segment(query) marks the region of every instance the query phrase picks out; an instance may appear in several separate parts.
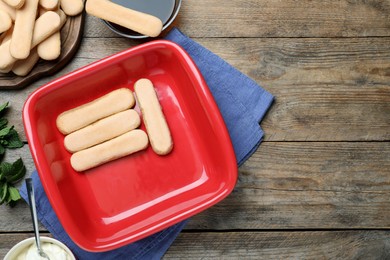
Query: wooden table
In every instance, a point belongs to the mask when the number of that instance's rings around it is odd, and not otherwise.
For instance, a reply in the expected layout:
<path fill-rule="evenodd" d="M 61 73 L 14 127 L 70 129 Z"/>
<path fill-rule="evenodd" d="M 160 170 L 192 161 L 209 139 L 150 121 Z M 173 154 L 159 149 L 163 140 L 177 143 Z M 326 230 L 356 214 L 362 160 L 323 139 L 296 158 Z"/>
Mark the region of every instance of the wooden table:
<path fill-rule="evenodd" d="M 265 132 L 265 139 L 257 151 L 239 170 L 239 179 L 235 189 L 230 196 L 220 203 L 193 218 L 166 254 L 166 259 L 224 258 L 229 259 L 284 259 L 390 259 L 390 20 L 390 0 L 338 0 L 265 1 L 255 0 L 184 0 L 180 14 L 175 23 L 182 31 L 252 78 L 277 98 L 261 125 Z M 23 104 L 30 93 L 46 82 L 106 56 L 141 43 L 119 37 L 111 32 L 96 18 L 87 17 L 81 46 L 74 59 L 63 69 L 54 76 L 43 78 L 24 89 L 15 91 L 0 91 L 0 103 L 12 101 L 8 116 L 24 139 L 21 114 Z M 22 239 L 33 236 L 29 210 L 24 202 L 13 208 L 0 206 L 0 257 L 4 256 L 11 246 Z M 30 173 L 34 167 L 27 145 L 23 148 L 7 152 L 6 160 L 13 161 L 21 155 Z"/>

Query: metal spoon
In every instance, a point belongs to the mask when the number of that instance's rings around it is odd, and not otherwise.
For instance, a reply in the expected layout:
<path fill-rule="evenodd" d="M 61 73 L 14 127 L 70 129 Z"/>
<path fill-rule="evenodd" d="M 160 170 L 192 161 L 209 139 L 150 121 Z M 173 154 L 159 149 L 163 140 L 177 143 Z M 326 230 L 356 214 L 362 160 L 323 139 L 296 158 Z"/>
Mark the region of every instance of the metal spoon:
<path fill-rule="evenodd" d="M 42 249 L 40 241 L 39 231 L 37 215 L 36 208 L 35 199 L 35 195 L 33 186 L 31 178 L 26 178 L 25 183 L 26 183 L 27 191 L 29 202 L 31 214 L 33 222 L 33 226 L 35 237 L 35 239 L 39 255 L 44 258 L 50 260 L 50 259 L 47 255 Z"/>

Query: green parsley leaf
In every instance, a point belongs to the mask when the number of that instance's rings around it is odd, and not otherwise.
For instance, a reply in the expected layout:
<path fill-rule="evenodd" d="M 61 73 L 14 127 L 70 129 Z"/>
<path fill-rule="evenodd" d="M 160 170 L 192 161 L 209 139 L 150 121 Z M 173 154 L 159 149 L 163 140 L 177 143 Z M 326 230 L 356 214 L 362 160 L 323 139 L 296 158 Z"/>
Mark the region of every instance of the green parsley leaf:
<path fill-rule="evenodd" d="M 5 118 L 0 118 L 0 129 L 4 128 L 4 126 L 5 128 L 8 123 L 8 120 Z"/>
<path fill-rule="evenodd" d="M 0 165 L 0 205 L 4 203 L 11 206 L 11 207 L 15 205 L 17 201 L 21 199 L 21 197 L 17 188 L 15 188 L 13 184 L 19 181 L 24 177 L 26 173 L 26 169 L 23 162 L 21 158 L 20 158 L 13 163 L 3 162 Z"/>
<path fill-rule="evenodd" d="M 8 135 L 11 130 L 12 128 L 13 130 L 13 126 L 9 127 L 6 127 L 0 130 L 0 138 L 4 138 Z"/>
<path fill-rule="evenodd" d="M 6 137 L 7 144 L 4 146 L 7 148 L 11 148 L 11 149 L 15 148 L 19 148 L 23 146 L 24 144 L 20 139 L 18 134 L 16 130 L 12 128 Z"/>
<path fill-rule="evenodd" d="M 24 177 L 26 173 L 26 169 L 21 158 L 18 159 L 18 160 L 14 162 L 11 166 L 11 169 L 5 177 L 7 181 L 7 182 L 12 183 L 18 182 L 19 181 Z"/>
<path fill-rule="evenodd" d="M 17 201 L 21 199 L 21 197 L 19 193 L 18 189 L 13 186 L 9 186 L 8 188 L 8 192 L 10 200 L 6 202 L 9 203 L 11 201 Z"/>
<path fill-rule="evenodd" d="M 0 115 L 3 113 L 8 106 L 9 104 L 9 102 L 7 102 L 1 105 L 0 106 Z"/>
<path fill-rule="evenodd" d="M 4 162 L 0 164 L 0 181 L 6 181 L 6 176 L 10 175 L 12 170 L 12 164 L 7 162 Z"/>
<path fill-rule="evenodd" d="M 12 207 L 12 206 L 16 205 L 16 202 L 21 199 L 18 189 L 12 185 L 23 179 L 26 173 L 26 169 L 23 162 L 21 158 L 20 158 L 13 163 L 3 162 L 0 163 L 0 205 L 4 203 Z M 0 105 L 0 162 L 3 158 L 5 153 L 5 149 L 8 148 L 12 149 L 21 147 L 25 144 L 20 140 L 18 133 L 14 128 L 14 126 L 8 126 L 8 120 L 3 117 L 5 111 L 9 104 L 9 101 L 4 104 Z"/>

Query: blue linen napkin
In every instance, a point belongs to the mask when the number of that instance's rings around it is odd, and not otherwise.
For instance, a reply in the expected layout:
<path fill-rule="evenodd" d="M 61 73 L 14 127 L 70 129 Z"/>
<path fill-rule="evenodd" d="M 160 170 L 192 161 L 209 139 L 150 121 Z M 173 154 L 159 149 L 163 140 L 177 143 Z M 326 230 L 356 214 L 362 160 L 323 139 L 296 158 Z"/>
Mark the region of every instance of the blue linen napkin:
<path fill-rule="evenodd" d="M 263 132 L 259 125 L 273 101 L 273 97 L 270 93 L 263 89 L 254 81 L 227 63 L 222 59 L 210 51 L 189 38 L 176 28 L 173 28 L 170 33 L 166 36 L 166 39 L 175 42 L 187 51 L 197 66 L 205 80 L 214 98 L 223 117 L 231 138 L 237 161 L 239 166 L 251 156 L 257 149 L 263 137 Z"/>
<path fill-rule="evenodd" d="M 240 165 L 256 151 L 263 137 L 263 132 L 259 124 L 273 101 L 273 96 L 262 88 L 255 82 L 228 64 L 219 57 L 181 33 L 178 29 L 174 28 L 165 38 L 177 43 L 187 51 L 197 65 L 211 91 L 225 121 L 232 141 L 238 165 Z M 36 171 L 34 171 L 32 177 L 35 190 L 38 217 L 40 221 L 56 239 L 60 240 L 70 248 L 77 258 L 82 260 L 109 259 L 161 259 L 188 220 L 183 221 L 164 230 L 136 242 L 111 251 L 99 253 L 87 252 L 76 245 L 65 232 L 49 202 Z M 19 189 L 24 200 L 28 201 L 25 184 Z"/>

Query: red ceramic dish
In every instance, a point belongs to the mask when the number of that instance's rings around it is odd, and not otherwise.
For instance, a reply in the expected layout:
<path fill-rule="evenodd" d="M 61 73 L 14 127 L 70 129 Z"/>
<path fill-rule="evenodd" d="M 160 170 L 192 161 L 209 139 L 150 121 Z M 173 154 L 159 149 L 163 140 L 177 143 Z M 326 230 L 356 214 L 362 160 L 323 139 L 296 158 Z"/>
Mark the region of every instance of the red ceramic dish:
<path fill-rule="evenodd" d="M 76 244 L 88 251 L 105 251 L 117 248 L 145 237 L 185 219 L 215 204 L 227 196 L 233 190 L 237 177 L 237 166 L 231 142 L 223 120 L 210 92 L 197 68 L 184 50 L 173 42 L 157 40 L 127 50 L 82 68 L 45 85 L 34 92 L 27 100 L 23 112 L 24 126 L 32 155 L 45 191 L 53 207 L 65 230 Z M 75 172 L 71 167 L 69 162 L 71 154 L 65 150 L 63 143 L 64 137 L 58 130 L 55 123 L 57 116 L 64 111 L 91 101 L 117 88 L 125 87 L 133 90 L 134 81 L 144 77 L 150 79 L 154 84 L 170 129 L 174 144 L 172 152 L 165 156 L 157 156 L 150 147 L 143 151 L 106 164 L 82 173 Z"/>

